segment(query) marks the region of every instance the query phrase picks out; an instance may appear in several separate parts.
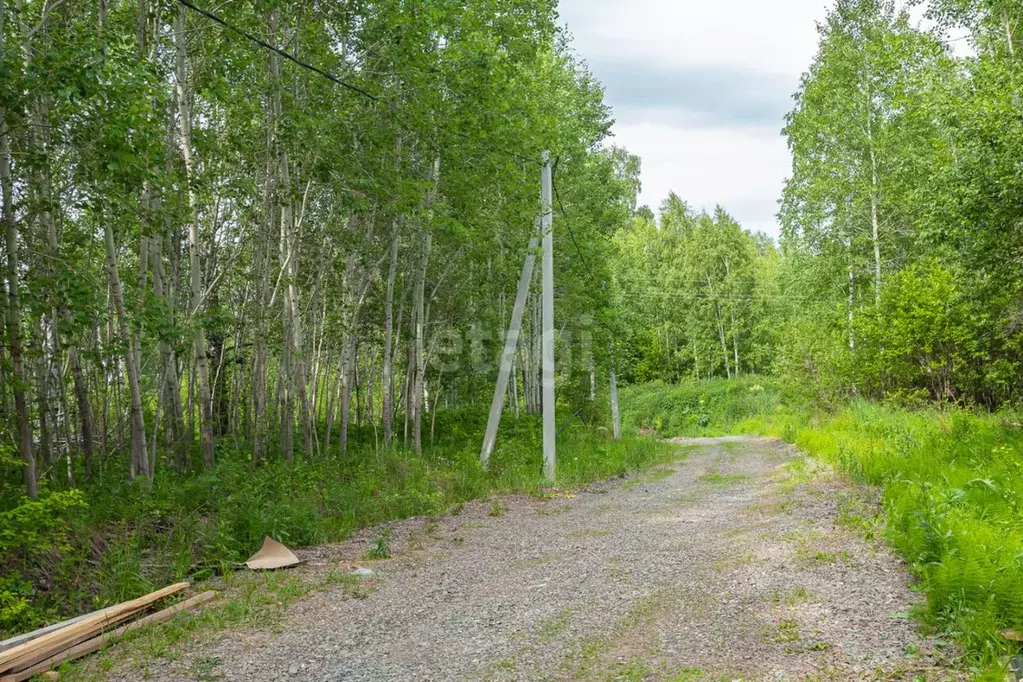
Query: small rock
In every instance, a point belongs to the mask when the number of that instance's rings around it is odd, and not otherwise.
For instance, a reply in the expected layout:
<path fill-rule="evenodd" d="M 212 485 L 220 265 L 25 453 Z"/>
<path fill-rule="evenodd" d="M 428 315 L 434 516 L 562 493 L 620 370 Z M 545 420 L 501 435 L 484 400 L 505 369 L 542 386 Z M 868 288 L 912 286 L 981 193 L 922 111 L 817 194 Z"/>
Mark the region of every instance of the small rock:
<path fill-rule="evenodd" d="M 293 676 L 297 675 L 299 671 L 299 667 L 294 664 L 289 667 L 288 671 L 289 675 Z"/>
<path fill-rule="evenodd" d="M 361 577 L 369 576 L 373 574 L 373 570 L 368 568 L 363 568 L 359 567 L 352 573 L 357 576 L 363 576 Z"/>

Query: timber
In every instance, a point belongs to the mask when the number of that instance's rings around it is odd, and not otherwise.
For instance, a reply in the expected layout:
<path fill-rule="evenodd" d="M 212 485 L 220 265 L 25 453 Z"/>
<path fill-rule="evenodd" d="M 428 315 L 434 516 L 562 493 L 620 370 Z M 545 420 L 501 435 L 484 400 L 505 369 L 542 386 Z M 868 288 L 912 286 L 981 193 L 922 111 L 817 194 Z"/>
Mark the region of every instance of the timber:
<path fill-rule="evenodd" d="M 163 598 L 179 593 L 189 587 L 189 582 L 181 582 L 105 610 L 65 627 L 0 653 L 0 672 L 23 669 L 46 659 L 67 648 L 92 637 L 109 627 L 121 622 Z"/>
<path fill-rule="evenodd" d="M 157 624 L 169 620 L 179 613 L 192 610 L 216 598 L 217 592 L 207 591 L 180 603 L 120 627 L 112 631 L 79 643 L 31 666 L 0 678 L 0 682 L 21 682 L 35 675 L 41 674 L 53 667 L 69 660 L 75 660 L 98 650 L 128 633 L 148 625 Z"/>

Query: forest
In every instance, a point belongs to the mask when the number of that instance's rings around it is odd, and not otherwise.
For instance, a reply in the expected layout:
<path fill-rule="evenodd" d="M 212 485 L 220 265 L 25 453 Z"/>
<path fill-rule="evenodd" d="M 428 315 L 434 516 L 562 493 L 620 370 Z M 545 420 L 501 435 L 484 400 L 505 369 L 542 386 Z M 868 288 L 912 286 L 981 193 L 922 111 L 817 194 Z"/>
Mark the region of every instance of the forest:
<path fill-rule="evenodd" d="M 209 575 L 219 563 L 239 560 L 264 533 L 300 545 L 331 541 L 366 525 L 430 512 L 498 490 L 535 490 L 539 483 L 540 339 L 539 271 L 529 294 L 492 472 L 480 469 L 477 458 L 520 270 L 539 222 L 541 154 L 549 149 L 554 179 L 556 390 L 562 486 L 618 473 L 662 457 L 649 438 L 609 435 L 611 377 L 636 389 L 720 380 L 742 387 L 778 386 L 786 402 L 811 414 L 835 414 L 860 400 L 904 410 L 962 410 L 983 415 L 1015 410 L 1023 384 L 1023 234 L 1022 7 L 1012 0 L 931 0 L 925 27 L 890 0 L 839 0 L 819 26 L 819 50 L 800 82 L 784 127 L 793 167 L 779 202 L 780 239 L 748 232 L 722 207 L 693 207 L 680 186 L 655 211 L 638 205 L 642 161 L 610 140 L 614 119 L 601 87 L 559 24 L 555 0 L 246 2 L 17 0 L 0 4 L 0 141 L 5 307 L 0 364 L 0 631 L 15 631 L 136 594 L 173 577 Z"/>

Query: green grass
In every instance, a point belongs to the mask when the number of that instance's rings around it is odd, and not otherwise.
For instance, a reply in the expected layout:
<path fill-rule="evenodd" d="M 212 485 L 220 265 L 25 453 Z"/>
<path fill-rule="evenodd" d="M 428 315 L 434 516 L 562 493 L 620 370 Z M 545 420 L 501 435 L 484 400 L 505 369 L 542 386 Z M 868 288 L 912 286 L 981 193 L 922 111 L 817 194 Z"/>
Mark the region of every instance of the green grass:
<path fill-rule="evenodd" d="M 927 594 L 927 618 L 963 643 L 982 660 L 993 661 L 1007 651 L 1007 645 L 997 634 L 1004 629 L 1023 629 L 1023 434 L 1008 415 L 990 415 L 958 410 L 930 410 L 910 412 L 896 408 L 857 402 L 830 418 L 798 424 L 789 419 L 759 425 L 760 430 L 785 436 L 806 452 L 831 462 L 853 480 L 881 487 L 885 521 L 884 536 L 909 562 Z"/>
<path fill-rule="evenodd" d="M 778 436 L 797 445 L 802 451 L 830 464 L 853 481 L 880 488 L 884 517 L 874 520 L 861 509 L 843 505 L 841 521 L 860 528 L 866 537 L 882 536 L 906 559 L 927 595 L 925 622 L 953 636 L 970 651 L 978 676 L 1007 654 L 1019 651 L 998 635 L 1005 629 L 1023 629 L 1023 429 L 1015 412 L 992 414 L 963 409 L 935 407 L 916 411 L 858 400 L 831 414 L 819 414 L 787 404 L 771 380 L 747 376 L 739 381 L 695 382 L 682 387 L 640 386 L 622 392 L 630 425 L 640 429 L 654 428 L 664 436 L 687 435 L 749 434 Z M 696 423 L 696 416 L 705 417 L 706 427 Z"/>
<path fill-rule="evenodd" d="M 663 437 L 694 436 L 714 436 L 735 433 L 735 425 L 754 417 L 774 414 L 781 404 L 777 382 L 771 378 L 758 376 L 745 376 L 732 381 L 716 380 L 691 381 L 675 386 L 652 384 L 624 387 L 621 392 L 622 423 L 642 432 L 653 431 Z"/>
<path fill-rule="evenodd" d="M 541 483 L 541 425 L 538 416 L 506 417 L 489 472 L 480 468 L 478 455 L 486 414 L 451 412 L 438 415 L 437 432 L 441 439 L 418 457 L 402 449 L 388 452 L 372 447 L 372 434 L 357 434 L 346 455 L 328 451 L 309 463 L 300 458 L 291 466 L 274 457 L 254 471 L 246 453 L 219 450 L 217 465 L 210 471 L 181 474 L 163 467 L 151 485 L 127 480 L 125 463 L 112 456 L 99 474 L 79 491 L 42 491 L 40 502 L 30 503 L 18 496 L 16 482 L 0 483 L 0 637 L 134 597 L 185 577 L 202 578 L 221 573 L 223 568 L 252 554 L 266 534 L 294 548 L 342 540 L 358 529 L 408 517 L 442 515 L 470 500 L 511 492 L 539 495 Z M 615 442 L 602 431 L 576 419 L 558 437 L 558 486 L 567 489 L 673 460 L 673 449 L 645 438 L 627 437 Z M 383 534 L 374 546 L 376 556 L 391 551 Z"/>

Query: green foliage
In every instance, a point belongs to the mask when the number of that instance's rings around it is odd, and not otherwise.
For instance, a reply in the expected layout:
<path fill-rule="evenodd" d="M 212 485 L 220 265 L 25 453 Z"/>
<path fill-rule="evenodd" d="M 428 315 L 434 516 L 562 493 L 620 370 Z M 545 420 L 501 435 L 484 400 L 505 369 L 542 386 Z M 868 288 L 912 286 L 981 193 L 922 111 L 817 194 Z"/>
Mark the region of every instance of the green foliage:
<path fill-rule="evenodd" d="M 776 381 L 769 377 L 745 376 L 737 380 L 718 379 L 686 382 L 671 387 L 655 383 L 627 387 L 622 390 L 622 424 L 629 425 L 642 432 L 652 431 L 664 437 L 717 435 L 730 433 L 736 425 L 748 419 L 770 416 L 783 408 Z"/>
<path fill-rule="evenodd" d="M 673 192 L 662 205 L 660 223 L 640 213 L 614 235 L 617 257 L 613 272 L 619 316 L 615 353 L 623 359 L 620 375 L 628 382 L 666 381 L 675 382 L 685 378 L 725 377 L 770 369 L 776 335 L 773 324 L 779 255 L 769 238 L 748 233 L 720 206 L 712 214 L 695 212 Z"/>
<path fill-rule="evenodd" d="M 857 358 L 856 377 L 859 384 L 873 389 L 872 393 L 896 390 L 904 394 L 919 389 L 929 398 L 955 400 L 960 387 L 972 387 L 972 369 L 985 358 L 980 351 L 980 340 L 975 337 L 976 316 L 969 302 L 964 300 L 960 287 L 960 278 L 938 263 L 911 265 L 894 275 L 885 286 L 879 306 L 861 319 L 860 330 L 863 346 Z"/>
<path fill-rule="evenodd" d="M 367 559 L 376 560 L 382 560 L 391 558 L 391 552 L 389 544 L 390 528 L 385 528 L 372 542 L 365 555 Z"/>
<path fill-rule="evenodd" d="M 1023 508 L 1023 433 L 1013 425 L 1016 415 L 985 415 L 957 410 L 928 410 L 913 412 L 859 401 L 819 425 L 799 427 L 792 440 L 805 451 L 833 462 L 857 480 L 882 487 L 888 539 L 909 561 L 927 593 L 928 616 L 985 660 L 994 660 L 1006 647 L 997 635 L 1000 630 L 1023 628 Z"/>
<path fill-rule="evenodd" d="M 488 474 L 479 466 L 478 453 L 485 421 L 473 412 L 445 412 L 437 421 L 445 426 L 445 443 L 426 448 L 418 458 L 403 450 L 376 452 L 370 445 L 350 449 L 347 455 L 288 465 L 273 459 L 254 471 L 246 453 L 223 453 L 214 469 L 196 475 L 166 471 L 149 485 L 130 481 L 114 466 L 82 490 L 52 493 L 0 513 L 0 636 L 25 630 L 61 616 L 69 616 L 130 598 L 183 577 L 203 578 L 251 555 L 266 534 L 294 548 L 341 540 L 357 529 L 403 518 L 445 514 L 453 505 L 503 492 L 536 493 L 541 487 L 541 428 L 538 416 L 507 417 Z M 670 459 L 672 451 L 651 441 L 632 438 L 614 441 L 605 432 L 575 420 L 559 435 L 559 487 L 571 487 L 641 469 Z M 371 558 L 385 558 L 391 553 L 385 530 L 370 549 Z"/>
<path fill-rule="evenodd" d="M 34 501 L 23 499 L 11 509 L 0 511 L 0 603 L 0 632 L 8 632 L 31 628 L 47 618 L 56 604 L 40 604 L 37 586 L 60 578 L 60 570 L 49 564 L 54 559 L 72 551 L 72 527 L 74 520 L 89 509 L 80 490 L 53 493 Z"/>
<path fill-rule="evenodd" d="M 1021 288 L 1016 261 L 1023 222 L 1023 135 L 1017 111 L 1020 94 L 1020 6 L 1003 0 L 934 0 L 926 5 L 941 29 L 931 32 L 915 26 L 908 13 L 890 0 L 839 0 L 820 27 L 819 51 L 803 78 L 785 130 L 794 161 L 782 200 L 783 291 L 793 304 L 784 313 L 777 371 L 801 396 L 832 408 L 857 395 L 912 404 L 936 400 L 982 405 L 992 410 L 1019 397 L 1023 350 L 1018 323 Z M 944 30 L 964 30 L 973 43 L 974 56 L 958 57 Z"/>

